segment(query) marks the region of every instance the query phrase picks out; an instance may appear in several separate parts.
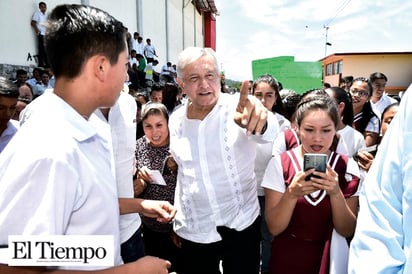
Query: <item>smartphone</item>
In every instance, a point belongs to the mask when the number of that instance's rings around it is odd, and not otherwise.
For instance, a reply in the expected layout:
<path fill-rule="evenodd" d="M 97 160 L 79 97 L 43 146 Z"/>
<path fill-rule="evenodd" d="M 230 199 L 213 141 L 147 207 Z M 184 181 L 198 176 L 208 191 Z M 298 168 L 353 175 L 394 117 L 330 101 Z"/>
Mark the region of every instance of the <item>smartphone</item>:
<path fill-rule="evenodd" d="M 361 152 L 365 151 L 371 153 L 373 155 L 375 155 L 377 149 L 377 145 L 376 144 L 371 146 L 363 148 L 362 148 L 358 150 L 358 153 Z"/>
<path fill-rule="evenodd" d="M 307 153 L 305 154 L 304 155 L 304 171 L 315 168 L 314 169 L 317 171 L 322 172 L 326 172 L 327 157 L 329 157 L 325 154 L 321 154 Z M 308 182 L 311 178 L 311 176 L 315 176 L 311 174 L 304 179 Z"/>

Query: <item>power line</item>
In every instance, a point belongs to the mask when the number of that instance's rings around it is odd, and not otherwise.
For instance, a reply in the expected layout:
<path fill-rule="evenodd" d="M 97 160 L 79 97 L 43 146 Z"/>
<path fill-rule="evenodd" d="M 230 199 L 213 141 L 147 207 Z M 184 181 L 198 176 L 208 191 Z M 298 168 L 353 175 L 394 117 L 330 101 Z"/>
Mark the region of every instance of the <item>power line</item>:
<path fill-rule="evenodd" d="M 345 0 L 342 4 L 337 10 L 333 18 L 331 18 L 329 22 L 326 24 L 324 24 L 324 28 L 329 27 L 332 22 L 339 14 L 349 3 L 352 0 Z"/>
<path fill-rule="evenodd" d="M 325 57 L 327 54 L 327 47 L 332 45 L 328 40 L 328 33 L 329 27 L 330 25 L 333 21 L 339 14 L 349 3 L 352 0 L 345 0 L 337 10 L 333 18 L 330 19 L 328 23 L 323 25 L 323 27 L 325 30 Z"/>

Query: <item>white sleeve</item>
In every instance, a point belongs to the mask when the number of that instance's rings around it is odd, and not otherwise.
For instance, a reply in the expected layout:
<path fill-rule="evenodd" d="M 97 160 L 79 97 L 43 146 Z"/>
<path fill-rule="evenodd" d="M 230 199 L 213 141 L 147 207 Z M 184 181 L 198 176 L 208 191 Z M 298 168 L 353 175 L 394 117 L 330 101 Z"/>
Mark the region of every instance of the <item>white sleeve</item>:
<path fill-rule="evenodd" d="M 38 12 L 35 12 L 32 17 L 32 21 L 34 21 L 38 23 L 40 21 Z"/>
<path fill-rule="evenodd" d="M 275 116 L 272 112 L 268 112 L 267 121 L 267 126 L 266 130 L 261 136 L 262 140 L 265 142 L 272 142 L 280 132 L 279 128 L 279 124 L 276 117 Z"/>
<path fill-rule="evenodd" d="M 285 192 L 286 188 L 285 181 L 284 183 L 283 171 L 280 158 L 280 154 L 276 156 L 271 158 L 266 168 L 262 182 L 262 187 L 277 191 L 283 193 Z"/>
<path fill-rule="evenodd" d="M 372 117 L 368 123 L 366 128 L 365 131 L 373 132 L 379 134 L 380 132 L 380 122 L 378 118 L 374 116 L 375 117 Z"/>
<path fill-rule="evenodd" d="M 285 134 L 283 131 L 279 133 L 275 140 L 273 144 L 272 151 L 272 155 L 275 156 L 281 153 L 286 151 Z"/>
<path fill-rule="evenodd" d="M 361 172 L 356 161 L 351 157 L 349 157 L 348 160 L 346 172 L 345 177 L 347 181 L 350 181 L 352 178 L 352 176 L 355 176 L 359 178 L 359 183 L 358 188 L 355 194 L 351 195 L 354 196 L 359 196 L 359 193 L 361 189 L 362 181 L 363 183 L 363 178 L 365 175 L 361 173 Z"/>

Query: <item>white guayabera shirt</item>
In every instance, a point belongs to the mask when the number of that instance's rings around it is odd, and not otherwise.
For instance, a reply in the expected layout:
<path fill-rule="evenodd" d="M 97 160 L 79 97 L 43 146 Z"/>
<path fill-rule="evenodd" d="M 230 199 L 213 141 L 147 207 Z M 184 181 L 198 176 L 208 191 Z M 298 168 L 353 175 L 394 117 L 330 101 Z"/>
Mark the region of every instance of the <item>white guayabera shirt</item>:
<path fill-rule="evenodd" d="M 175 205 L 177 212 L 175 219 L 174 228 L 177 234 L 185 239 L 199 243 L 211 243 L 221 240 L 220 236 L 216 229 L 217 226 L 224 226 L 238 230 L 243 230 L 252 224 L 259 214 L 259 206 L 256 189 L 256 180 L 254 172 L 254 164 L 256 152 L 256 142 L 268 142 L 274 139 L 279 130 L 278 125 L 273 114 L 268 116 L 268 128 L 262 136 L 246 136 L 246 130 L 237 125 L 233 119 L 239 98 L 233 95 L 221 94 L 214 108 L 203 120 L 187 119 L 187 105 L 176 110 L 169 119 L 169 126 L 171 139 L 170 146 L 171 152 L 178 165 L 177 185 L 175 195 Z"/>

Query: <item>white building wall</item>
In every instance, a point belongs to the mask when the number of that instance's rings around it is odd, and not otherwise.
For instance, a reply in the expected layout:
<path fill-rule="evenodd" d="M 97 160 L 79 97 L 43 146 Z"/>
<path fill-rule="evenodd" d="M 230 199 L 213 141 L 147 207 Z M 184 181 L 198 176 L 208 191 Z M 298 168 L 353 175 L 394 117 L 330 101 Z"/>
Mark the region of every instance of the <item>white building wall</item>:
<path fill-rule="evenodd" d="M 169 1 L 168 8 L 168 31 L 167 40 L 168 44 L 167 47 L 168 51 L 165 58 L 166 62 L 169 61 L 173 63 L 177 62 L 178 55 L 180 51 L 184 48 L 183 41 L 185 35 L 183 31 L 183 14 L 184 12 L 183 7 L 182 0 L 175 0 L 173 1 Z M 189 5 L 193 8 L 193 5 Z"/>
<path fill-rule="evenodd" d="M 37 54 L 36 37 L 34 32 L 30 24 L 33 13 L 38 10 L 38 1 L 32 0 L 21 0 L 17 1 L 9 0 L 0 0 L 0 35 L 1 39 L 0 48 L 0 64 L 9 64 L 21 66 L 37 66 L 33 58 L 32 61 L 27 61 L 27 56 L 29 52 L 32 55 Z M 51 11 L 52 8 L 64 1 L 52 0 L 43 1 L 48 5 L 47 12 Z M 80 1 L 71 1 L 71 3 L 80 3 Z"/>
<path fill-rule="evenodd" d="M 203 22 L 203 18 L 195 9 L 195 18 L 196 22 L 194 28 L 195 26 L 195 28 L 196 37 L 194 46 L 204 46 L 204 32 L 205 28 Z"/>
<path fill-rule="evenodd" d="M 122 22 L 128 28 L 130 33 L 137 31 L 143 36 L 144 40 L 150 37 L 159 57 L 159 67 L 168 61 L 176 63 L 179 52 L 189 46 L 204 46 L 203 17 L 198 13 L 190 0 L 77 0 L 71 0 L 70 4 L 85 4 L 94 6 L 106 11 Z M 0 0 L 0 36 L 2 40 L 0 44 L 0 65 L 27 66 L 36 67 L 34 59 L 27 61 L 28 52 L 32 55 L 37 54 L 36 37 L 30 25 L 32 15 L 38 8 L 38 0 Z M 49 13 L 55 6 L 68 2 L 59 0 L 45 0 Z"/>
<path fill-rule="evenodd" d="M 136 14 L 137 10 L 137 5 L 136 0 L 117 0 L 113 1 L 101 0 L 88 0 L 86 4 L 99 8 L 107 12 L 120 21 L 124 24 L 124 26 L 128 28 L 129 32 L 133 33 L 136 29 L 137 25 L 137 18 Z M 82 1 L 85 2 L 87 1 Z"/>
<path fill-rule="evenodd" d="M 402 54 L 396 55 L 392 54 L 390 55 L 382 55 L 378 56 L 372 55 L 365 55 L 345 56 L 342 75 L 352 75 L 355 77 L 369 77 L 370 74 L 376 72 L 383 72 L 388 78 L 387 86 L 409 86 L 412 76 L 412 70 L 411 57 Z"/>
<path fill-rule="evenodd" d="M 184 10 L 185 25 L 184 26 L 184 46 L 185 48 L 189 46 L 203 46 L 204 44 L 204 38 L 203 40 L 204 34 L 204 28 L 203 24 L 202 17 L 197 11 L 196 9 L 192 9 L 191 6 L 187 6 Z"/>
<path fill-rule="evenodd" d="M 151 43 L 155 46 L 158 57 L 159 63 L 159 68 L 165 62 L 166 50 L 166 0 L 142 0 L 142 6 L 141 15 L 143 19 L 142 22 L 142 30 L 138 30 L 139 34 L 143 37 L 145 44 L 147 38 L 151 38 Z"/>

